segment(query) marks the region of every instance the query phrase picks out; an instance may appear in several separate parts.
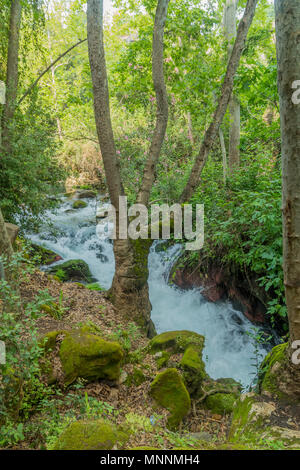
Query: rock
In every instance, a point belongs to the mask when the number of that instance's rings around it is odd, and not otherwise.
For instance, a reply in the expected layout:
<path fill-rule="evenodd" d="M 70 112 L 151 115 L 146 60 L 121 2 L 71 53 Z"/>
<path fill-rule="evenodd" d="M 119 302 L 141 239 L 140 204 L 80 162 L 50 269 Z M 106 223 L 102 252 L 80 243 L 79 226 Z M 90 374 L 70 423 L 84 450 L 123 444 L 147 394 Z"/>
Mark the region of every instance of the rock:
<path fill-rule="evenodd" d="M 30 253 L 37 257 L 39 263 L 43 265 L 49 265 L 55 262 L 62 260 L 62 257 L 56 253 L 49 249 L 43 247 L 36 244 L 31 244 L 30 248 L 29 249 Z"/>
<path fill-rule="evenodd" d="M 163 367 L 168 363 L 169 359 L 172 354 L 183 353 L 183 357 L 176 366 L 183 371 L 183 377 L 190 394 L 195 394 L 200 392 L 202 383 L 204 379 L 207 375 L 205 369 L 205 365 L 202 359 L 202 353 L 204 346 L 205 338 L 197 333 L 185 330 L 177 331 L 166 332 L 156 336 L 150 341 L 150 352 L 154 353 L 159 351 L 163 352 L 162 358 L 157 360 L 158 367 Z"/>
<path fill-rule="evenodd" d="M 55 350 L 58 334 L 62 337 L 59 347 L 59 356 L 62 367 L 63 375 L 63 383 L 67 386 L 74 382 L 79 377 L 91 382 L 100 379 L 105 379 L 113 382 L 117 382 L 120 376 L 120 365 L 123 358 L 123 352 L 119 342 L 110 342 L 103 339 L 98 335 L 87 330 L 82 327 L 80 330 L 68 331 L 56 331 L 48 333 L 44 339 L 45 347 L 45 351 Z"/>
<path fill-rule="evenodd" d="M 80 199 L 86 198 L 89 199 L 96 198 L 97 196 L 97 191 L 91 190 L 77 190 L 76 192 L 76 196 Z"/>
<path fill-rule="evenodd" d="M 218 393 L 208 397 L 205 401 L 206 408 L 210 410 L 214 413 L 223 415 L 224 413 L 228 414 L 232 413 L 234 408 L 234 404 L 236 401 L 237 397 L 233 394 Z"/>
<path fill-rule="evenodd" d="M 79 200 L 75 200 L 77 201 L 74 201 L 72 205 L 73 209 L 79 209 L 87 207 L 87 203 L 85 201 Z"/>
<path fill-rule="evenodd" d="M 176 429 L 182 420 L 187 414 L 189 412 L 191 404 L 190 397 L 180 374 L 175 368 L 170 368 L 158 374 L 151 385 L 150 394 L 157 404 L 167 409 L 170 413 L 168 420 L 168 427 L 171 429 Z"/>
<path fill-rule="evenodd" d="M 300 431 L 289 428 L 287 422 L 288 419 L 287 410 L 282 409 L 282 405 L 278 405 L 278 402 L 267 401 L 263 401 L 262 397 L 252 392 L 250 393 L 242 394 L 240 398 L 237 402 L 234 409 L 231 426 L 229 434 L 229 442 L 235 442 L 242 441 L 243 443 L 262 446 L 262 448 L 270 446 L 270 442 L 279 443 L 281 447 L 293 449 L 300 449 Z M 300 409 L 298 407 L 298 412 L 294 412 L 299 413 Z"/>
<path fill-rule="evenodd" d="M 127 441 L 129 437 L 128 433 L 120 429 L 116 426 L 106 421 L 100 420 L 89 421 L 85 420 L 80 420 L 70 424 L 61 434 L 54 445 L 53 450 L 110 450 L 116 446 L 123 446 Z"/>
<path fill-rule="evenodd" d="M 265 358 L 260 367 L 259 374 L 259 388 L 261 393 L 269 392 L 270 393 L 278 398 L 288 397 L 292 387 L 289 387 L 289 376 L 286 374 L 289 367 L 289 359 L 287 354 L 288 342 L 283 344 L 280 344 L 274 347 Z"/>
<path fill-rule="evenodd" d="M 12 245 L 15 243 L 16 239 L 20 229 L 17 225 L 10 223 L 5 223 L 5 228 L 6 226 L 7 233 Z"/>
<path fill-rule="evenodd" d="M 183 373 L 184 380 L 187 385 L 188 389 L 191 394 L 199 393 L 203 381 L 207 376 L 205 369 L 205 365 L 202 359 L 202 349 L 200 349 L 198 345 L 190 344 L 186 349 L 180 362 L 180 365 L 184 372 Z"/>
<path fill-rule="evenodd" d="M 74 281 L 78 282 L 82 281 L 88 283 L 92 283 L 93 279 L 88 266 L 87 263 L 82 260 L 70 260 L 60 264 L 56 265 L 50 268 L 49 272 L 56 275 L 61 281 Z"/>
<path fill-rule="evenodd" d="M 220 393 L 215 393 L 207 397 L 204 403 L 205 408 L 209 409 L 214 413 L 223 415 L 224 414 L 231 414 L 233 411 L 235 402 L 239 397 L 241 393 L 242 388 L 241 384 L 233 379 L 229 378 L 223 378 L 215 380 L 210 379 L 206 382 L 204 390 L 208 392 L 212 390 L 216 391 L 220 390 Z"/>
<path fill-rule="evenodd" d="M 171 350 L 176 353 L 184 352 L 188 346 L 192 344 L 199 347 L 199 351 L 203 349 L 205 340 L 204 337 L 194 332 L 186 330 L 181 330 L 177 331 L 172 331 L 163 333 L 154 337 L 150 342 L 149 349 L 150 347 L 150 352 L 154 353 L 160 351 Z"/>

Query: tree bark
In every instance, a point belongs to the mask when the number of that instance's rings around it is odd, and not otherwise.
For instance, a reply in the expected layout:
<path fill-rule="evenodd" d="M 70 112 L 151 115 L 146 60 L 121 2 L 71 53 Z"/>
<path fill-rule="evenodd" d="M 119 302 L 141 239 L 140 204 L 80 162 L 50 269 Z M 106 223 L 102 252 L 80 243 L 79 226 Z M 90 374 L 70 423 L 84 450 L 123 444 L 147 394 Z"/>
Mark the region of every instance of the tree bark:
<path fill-rule="evenodd" d="M 239 145 L 240 147 L 240 105 L 238 97 L 233 93 L 230 98 L 229 107 L 230 122 L 229 131 L 229 142 L 228 163 L 229 171 L 233 172 L 235 168 L 239 166 L 240 156 Z M 237 4 L 237 0 L 226 0 L 224 16 L 224 28 L 225 34 L 228 44 L 228 57 L 230 57 L 233 45 L 232 43 L 236 36 L 236 22 Z"/>
<path fill-rule="evenodd" d="M 12 0 L 10 14 L 10 23 L 8 47 L 6 82 L 6 102 L 3 109 L 2 120 L 2 137 L 1 141 L 4 152 L 8 153 L 10 149 L 10 128 L 15 110 L 18 85 L 18 63 L 19 43 L 20 23 L 21 25 L 22 6 L 20 0 Z"/>
<path fill-rule="evenodd" d="M 164 28 L 167 16 L 168 6 L 169 0 L 158 0 L 155 18 L 153 36 L 152 59 L 152 74 L 154 87 L 156 95 L 157 111 L 156 120 L 156 124 L 149 152 L 149 155 L 145 165 L 141 188 L 137 197 L 137 202 L 148 206 L 151 189 L 154 181 L 156 165 L 160 155 L 162 146 L 166 131 L 168 119 L 168 101 L 166 87 L 164 78 L 163 61 L 164 46 L 163 42 L 164 36 Z"/>
<path fill-rule="evenodd" d="M 180 198 L 180 202 L 187 202 L 193 194 L 199 184 L 202 170 L 205 164 L 207 157 L 215 139 L 223 119 L 232 94 L 233 88 L 234 77 L 237 70 L 242 52 L 244 48 L 248 32 L 252 22 L 258 0 L 248 0 L 243 17 L 240 21 L 235 42 L 233 48 L 228 64 L 226 74 L 221 89 L 220 97 L 211 123 L 204 136 L 198 156 L 197 156 L 191 171 L 190 176 Z"/>
<path fill-rule="evenodd" d="M 278 88 L 280 99 L 281 133 L 282 147 L 283 197 L 283 259 L 284 279 L 289 323 L 290 339 L 291 344 L 296 340 L 300 340 L 300 182 L 300 104 L 296 104 L 292 97 L 295 90 L 291 87 L 294 82 L 300 79 L 300 0 L 275 0 L 276 28 L 276 39 L 278 70 Z M 293 365 L 289 360 L 291 382 L 289 389 L 291 394 L 293 393 L 300 398 L 300 366 Z M 290 348 L 289 353 L 294 351 Z"/>
<path fill-rule="evenodd" d="M 117 212 L 116 240 L 114 241 L 115 273 L 109 295 L 116 308 L 120 309 L 138 321 L 141 325 L 145 326 L 149 335 L 153 334 L 153 326 L 150 319 L 151 307 L 148 288 L 148 256 L 152 241 L 139 239 L 140 240 L 122 239 L 119 235 L 118 217 L 119 213 L 119 197 L 124 195 L 120 172 L 119 163 L 117 158 L 110 114 L 108 85 L 103 37 L 103 0 L 87 0 L 87 32 L 89 56 L 93 87 L 95 122 L 111 201 Z M 142 187 L 137 199 L 148 205 L 150 191 L 153 183 L 155 166 L 159 156 L 166 129 L 168 114 L 167 98 L 163 75 L 163 30 L 167 10 L 168 0 L 159 0 L 156 13 L 153 40 L 153 78 L 157 101 L 157 120 L 148 159 L 146 163 Z"/>

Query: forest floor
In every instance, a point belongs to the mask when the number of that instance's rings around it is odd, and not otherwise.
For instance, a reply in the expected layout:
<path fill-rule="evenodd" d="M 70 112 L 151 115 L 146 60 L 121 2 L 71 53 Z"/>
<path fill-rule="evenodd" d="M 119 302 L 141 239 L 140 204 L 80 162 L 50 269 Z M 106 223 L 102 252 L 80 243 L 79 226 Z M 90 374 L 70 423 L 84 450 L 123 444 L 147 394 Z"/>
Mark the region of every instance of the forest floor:
<path fill-rule="evenodd" d="M 135 427 L 137 432 L 133 433 L 126 445 L 127 449 L 143 446 L 165 449 L 187 446 L 192 449 L 196 443 L 195 439 L 209 442 L 214 445 L 225 443 L 230 421 L 228 415 L 218 415 L 202 408 L 197 408 L 193 402 L 189 414 L 182 423 L 180 429 L 175 433 L 167 430 L 165 425 L 168 413 L 165 409 L 154 410 L 154 403 L 149 394 L 150 385 L 158 370 L 153 355 L 147 353 L 143 358 L 145 381 L 139 385 L 125 383 L 127 378 L 133 375 L 134 366 L 131 362 L 122 365 L 120 381 L 116 384 L 100 381 L 89 383 L 82 381 L 66 388 L 61 384 L 49 387 L 50 393 L 44 405 L 38 406 L 25 425 L 28 431 L 25 435 L 25 440 L 14 448 L 21 449 L 46 448 L 53 428 L 54 437 L 63 421 L 83 418 L 94 409 L 97 416 L 102 413 L 116 424 L 128 422 Z M 42 291 L 48 291 L 54 300 L 62 304 L 65 312 L 62 319 L 58 320 L 46 314 L 37 319 L 38 336 L 42 338 L 46 333 L 56 330 L 71 330 L 90 323 L 97 326 L 101 331 L 101 336 L 107 340 L 124 341 L 129 353 L 143 351 L 150 342 L 143 331 L 132 321 L 118 312 L 106 298 L 104 293 L 90 290 L 75 283 L 61 283 L 44 273 L 37 270 L 32 274 L 28 274 L 25 281 L 21 285 L 21 295 L 24 302 L 31 302 Z M 57 368 L 61 366 L 57 360 Z"/>

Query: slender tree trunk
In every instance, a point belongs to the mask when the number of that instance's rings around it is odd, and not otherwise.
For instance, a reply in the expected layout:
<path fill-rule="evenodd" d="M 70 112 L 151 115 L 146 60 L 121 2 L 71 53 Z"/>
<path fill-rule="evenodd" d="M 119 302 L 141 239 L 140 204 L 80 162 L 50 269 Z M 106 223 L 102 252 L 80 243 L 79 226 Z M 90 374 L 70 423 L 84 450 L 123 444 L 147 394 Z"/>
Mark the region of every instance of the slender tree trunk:
<path fill-rule="evenodd" d="M 10 14 L 10 23 L 8 47 L 6 82 L 6 102 L 4 106 L 2 117 L 2 145 L 4 152 L 9 152 L 10 148 L 10 128 L 15 110 L 18 85 L 18 64 L 19 42 L 20 25 L 21 23 L 22 6 L 20 0 L 12 0 Z"/>
<path fill-rule="evenodd" d="M 165 22 L 166 22 L 169 0 L 159 0 L 156 11 L 153 35 L 152 60 L 152 74 L 154 87 L 156 95 L 157 111 L 156 125 L 153 136 L 147 161 L 144 169 L 144 173 L 141 187 L 137 198 L 137 202 L 146 205 L 148 205 L 151 190 L 155 176 L 155 168 L 160 155 L 162 146 L 166 131 L 168 119 L 168 103 L 167 94 L 164 77 L 163 62 L 164 45 L 163 44 Z"/>
<path fill-rule="evenodd" d="M 204 166 L 219 129 L 222 122 L 232 94 L 233 88 L 234 77 L 237 70 L 242 52 L 244 48 L 248 32 L 252 22 L 258 0 L 248 0 L 244 14 L 239 24 L 236 38 L 228 64 L 226 74 L 222 86 L 219 101 L 210 125 L 205 133 L 199 153 L 195 161 L 188 181 L 180 198 L 181 203 L 188 201 L 193 194 L 199 184 L 202 170 Z"/>
<path fill-rule="evenodd" d="M 223 175 L 223 179 L 224 185 L 226 184 L 227 174 L 227 163 L 226 148 L 225 144 L 224 135 L 221 126 L 219 128 L 219 135 L 220 143 L 222 154 L 222 159 Z"/>
<path fill-rule="evenodd" d="M 291 344 L 296 340 L 300 341 L 300 132 L 300 106 L 293 98 L 294 90 L 292 86 L 294 82 L 300 80 L 300 0 L 275 0 L 276 26 L 276 39 L 278 70 L 278 87 L 280 99 L 281 133 L 282 143 L 283 199 L 283 257 L 284 279 L 289 323 L 290 339 Z M 289 376 L 288 393 L 300 398 L 300 365 L 295 365 L 290 359 L 288 368 Z M 288 355 L 292 355 L 293 349 L 290 348 Z"/>
<path fill-rule="evenodd" d="M 103 38 L 103 0 L 87 0 L 87 29 L 89 58 L 92 76 L 95 118 L 99 142 L 111 201 L 117 211 L 117 221 L 119 217 L 119 197 L 124 195 L 120 172 L 119 163 L 117 158 L 110 114 L 108 85 Z M 119 235 L 119 227 L 117 223 L 116 232 L 118 238 L 114 241 L 115 273 L 109 295 L 115 306 L 140 322 L 147 330 L 149 335 L 153 334 L 152 323 L 150 319 L 151 307 L 148 288 L 148 256 L 152 240 L 140 240 L 122 239 Z M 167 10 L 168 0 L 159 0 L 155 20 L 152 61 L 153 65 L 153 77 L 157 103 L 157 119 L 148 158 L 145 166 L 143 183 L 137 200 L 147 206 L 154 177 L 155 167 L 159 156 L 166 129 L 168 114 L 167 98 L 163 74 L 163 31 Z"/>
<path fill-rule="evenodd" d="M 233 93 L 230 98 L 229 107 L 230 122 L 229 131 L 229 144 L 228 161 L 229 171 L 232 172 L 235 168 L 239 166 L 240 154 L 239 148 L 240 144 L 240 105 L 238 97 Z M 237 0 L 226 0 L 224 19 L 224 26 L 225 34 L 228 44 L 228 57 L 230 57 L 232 50 L 233 42 L 236 37 L 236 22 L 237 4 Z"/>
<path fill-rule="evenodd" d="M 56 87 L 55 74 L 55 68 L 53 64 L 51 67 L 51 72 L 52 90 L 55 108 L 56 116 L 57 127 L 58 131 L 59 139 L 62 140 L 62 131 L 61 124 L 60 120 L 58 116 L 57 95 Z M 47 31 L 48 43 L 50 54 L 50 58 L 52 64 L 53 61 L 52 52 L 51 54 L 52 47 L 50 31 L 48 30 Z"/>

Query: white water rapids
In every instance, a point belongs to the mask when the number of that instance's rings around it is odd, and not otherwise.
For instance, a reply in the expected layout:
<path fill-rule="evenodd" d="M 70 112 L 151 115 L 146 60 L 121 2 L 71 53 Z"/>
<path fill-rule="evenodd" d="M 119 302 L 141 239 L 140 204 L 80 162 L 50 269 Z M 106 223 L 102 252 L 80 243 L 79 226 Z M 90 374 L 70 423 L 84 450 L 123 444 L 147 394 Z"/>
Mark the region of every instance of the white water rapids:
<path fill-rule="evenodd" d="M 231 377 L 239 381 L 246 387 L 250 385 L 257 371 L 255 363 L 263 358 L 266 353 L 266 348 L 262 345 L 257 343 L 246 333 L 253 331 L 253 326 L 242 313 L 234 309 L 229 301 L 214 303 L 208 302 L 201 294 L 199 289 L 183 290 L 168 284 L 168 275 L 172 266 L 180 253 L 181 247 L 176 245 L 163 252 L 156 252 L 153 244 L 149 257 L 149 286 L 152 309 L 151 317 L 158 333 L 173 330 L 192 330 L 205 336 L 204 360 L 206 364 L 206 369 L 211 378 Z M 62 256 L 64 261 L 72 259 L 81 259 L 87 262 L 93 275 L 106 290 L 110 287 L 114 272 L 114 261 L 112 243 L 107 237 L 105 222 L 100 222 L 96 227 L 96 211 L 100 201 L 92 200 L 84 200 L 89 204 L 84 209 L 72 210 L 72 201 L 63 197 L 63 204 L 55 211 L 48 211 L 45 215 L 45 223 L 40 229 L 39 233 L 30 233 L 26 235 L 35 243 L 50 249 Z M 50 221 L 52 226 L 46 223 Z"/>

